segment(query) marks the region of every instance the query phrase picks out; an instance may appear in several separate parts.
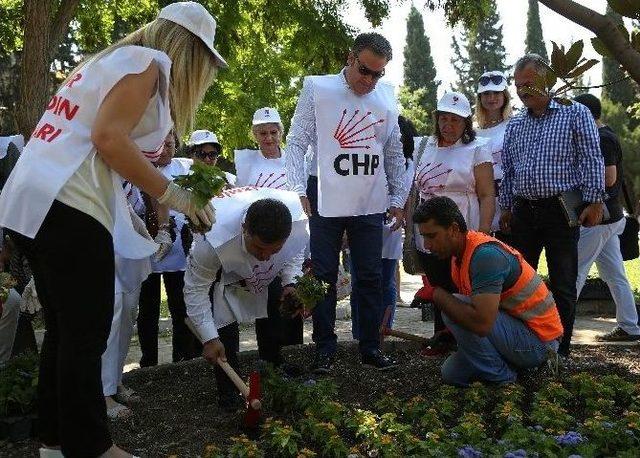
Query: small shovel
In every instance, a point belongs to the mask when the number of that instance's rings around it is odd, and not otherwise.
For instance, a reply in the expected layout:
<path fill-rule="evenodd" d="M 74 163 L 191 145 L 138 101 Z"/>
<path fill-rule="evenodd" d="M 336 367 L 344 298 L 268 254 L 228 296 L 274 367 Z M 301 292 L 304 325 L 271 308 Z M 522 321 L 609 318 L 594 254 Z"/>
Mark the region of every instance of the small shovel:
<path fill-rule="evenodd" d="M 250 374 L 248 387 L 228 362 L 218 359 L 217 363 L 223 370 L 234 384 L 246 400 L 247 410 L 244 416 L 243 425 L 248 428 L 255 428 L 258 424 L 261 414 L 261 393 L 260 376 L 259 372 L 255 371 Z M 202 340 L 193 323 L 189 317 L 185 317 L 185 323 L 194 335 L 202 342 Z"/>
<path fill-rule="evenodd" d="M 380 343 L 383 344 L 385 336 L 393 336 L 401 338 L 401 339 L 414 341 L 420 343 L 424 345 L 428 345 L 432 344 L 432 339 L 417 335 L 395 330 L 386 326 L 392 311 L 392 306 L 388 306 L 385 312 L 379 329 L 380 339 Z"/>

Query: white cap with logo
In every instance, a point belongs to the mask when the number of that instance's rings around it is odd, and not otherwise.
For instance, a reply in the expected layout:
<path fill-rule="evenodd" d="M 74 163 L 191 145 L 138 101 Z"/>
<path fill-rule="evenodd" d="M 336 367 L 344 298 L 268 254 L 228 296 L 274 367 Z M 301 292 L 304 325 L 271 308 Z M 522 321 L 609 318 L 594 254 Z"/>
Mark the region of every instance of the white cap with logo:
<path fill-rule="evenodd" d="M 257 125 L 271 123 L 276 123 L 281 124 L 281 120 L 280 116 L 278 112 L 275 108 L 268 107 L 264 107 L 257 110 L 254 114 L 252 123 L 254 126 Z"/>
<path fill-rule="evenodd" d="M 209 144 L 208 143 L 220 145 L 218 141 L 217 137 L 213 132 L 206 130 L 197 130 L 192 133 L 188 142 L 190 146 L 196 145 Z"/>
<path fill-rule="evenodd" d="M 461 116 L 465 118 L 471 116 L 472 113 L 469 101 L 464 94 L 456 92 L 446 92 L 437 103 L 437 111 L 452 113 Z"/>
<path fill-rule="evenodd" d="M 201 39 L 213 54 L 221 67 L 226 67 L 229 65 L 214 47 L 214 42 L 217 23 L 215 19 L 200 3 L 188 1 L 186 2 L 178 2 L 170 4 L 163 8 L 159 13 L 158 18 L 166 19 L 182 26 Z"/>
<path fill-rule="evenodd" d="M 504 91 L 507 87 L 507 79 L 503 72 L 499 71 L 489 71 L 481 75 L 478 82 L 478 88 L 477 93 L 479 94 L 490 91 L 495 92 L 500 92 Z"/>

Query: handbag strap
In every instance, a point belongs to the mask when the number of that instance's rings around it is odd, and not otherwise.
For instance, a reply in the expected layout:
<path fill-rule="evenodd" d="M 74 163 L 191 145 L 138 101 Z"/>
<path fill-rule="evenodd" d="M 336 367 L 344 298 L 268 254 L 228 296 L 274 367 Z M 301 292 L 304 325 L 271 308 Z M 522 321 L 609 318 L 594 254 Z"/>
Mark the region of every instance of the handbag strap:
<path fill-rule="evenodd" d="M 420 161 L 426 147 L 427 142 L 429 138 L 428 136 L 424 136 L 421 141 L 418 148 L 418 152 L 416 158 L 416 169 Z"/>
<path fill-rule="evenodd" d="M 625 201 L 628 210 L 631 215 L 635 217 L 636 215 L 634 211 L 635 207 L 634 208 L 634 203 L 632 201 L 630 190 L 629 191 L 627 181 L 625 176 L 622 176 L 622 183 L 621 181 L 623 197 Z"/>

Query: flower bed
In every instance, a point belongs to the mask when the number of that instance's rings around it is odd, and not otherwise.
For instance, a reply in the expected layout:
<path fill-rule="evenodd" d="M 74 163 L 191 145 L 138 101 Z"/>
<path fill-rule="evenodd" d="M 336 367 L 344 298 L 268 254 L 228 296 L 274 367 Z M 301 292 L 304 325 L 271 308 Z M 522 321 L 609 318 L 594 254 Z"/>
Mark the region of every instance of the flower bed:
<path fill-rule="evenodd" d="M 386 395 L 369 411 L 335 402 L 336 386 L 330 381 L 300 383 L 294 380 L 286 380 L 272 373 L 266 378 L 267 407 L 277 416 L 266 420 L 256 441 L 250 440 L 245 436 L 234 437 L 232 446 L 224 453 L 219 448 L 209 447 L 204 455 L 209 458 L 278 456 L 287 457 L 401 457 L 456 456 L 470 458 L 485 456 L 516 457 L 541 456 L 575 457 L 608 456 L 640 457 L 640 386 L 617 375 L 593 375 L 586 372 L 579 372 L 560 381 L 549 379 L 534 393 L 525 393 L 524 386 L 516 384 L 490 388 L 477 382 L 465 390 L 442 385 L 430 399 L 417 395 L 407 402 L 392 395 Z"/>

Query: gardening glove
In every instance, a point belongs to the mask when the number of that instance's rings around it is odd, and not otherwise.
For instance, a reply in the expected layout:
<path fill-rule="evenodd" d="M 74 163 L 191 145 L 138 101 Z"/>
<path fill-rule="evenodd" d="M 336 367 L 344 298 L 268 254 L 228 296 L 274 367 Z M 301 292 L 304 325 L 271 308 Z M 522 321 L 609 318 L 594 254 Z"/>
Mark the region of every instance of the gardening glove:
<path fill-rule="evenodd" d="M 20 310 L 25 313 L 34 314 L 41 309 L 41 305 L 38 298 L 35 286 L 34 278 L 32 276 L 30 280 L 23 291 Z"/>
<path fill-rule="evenodd" d="M 154 241 L 160 245 L 153 257 L 154 262 L 160 262 L 171 250 L 173 243 L 170 235 L 168 231 L 164 229 L 160 229 L 155 237 Z"/>
<path fill-rule="evenodd" d="M 436 288 L 429 283 L 425 276 L 423 279 L 423 287 L 416 292 L 414 297 L 424 302 L 433 302 L 433 297 L 435 289 Z"/>
<path fill-rule="evenodd" d="M 198 208 L 193 193 L 180 187 L 173 182 L 170 182 L 165 191 L 157 200 L 160 204 L 164 204 L 175 210 L 185 214 L 194 224 L 208 228 L 212 226 L 215 221 L 215 211 L 210 201 L 202 208 Z"/>

